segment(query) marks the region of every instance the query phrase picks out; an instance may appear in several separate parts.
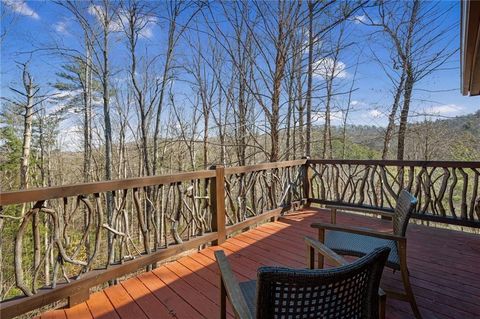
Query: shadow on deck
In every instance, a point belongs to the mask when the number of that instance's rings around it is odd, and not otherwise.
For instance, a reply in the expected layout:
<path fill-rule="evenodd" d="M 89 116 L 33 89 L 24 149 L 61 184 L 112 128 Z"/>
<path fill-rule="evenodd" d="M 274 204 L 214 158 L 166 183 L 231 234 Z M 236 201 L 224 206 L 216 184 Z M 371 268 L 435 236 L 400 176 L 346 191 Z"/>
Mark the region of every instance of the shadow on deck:
<path fill-rule="evenodd" d="M 52 311 L 42 314 L 40 318 L 124 318 L 219 318 L 219 278 L 213 251 L 219 249 L 224 250 L 238 279 L 244 281 L 256 277 L 256 269 L 263 265 L 277 265 L 301 268 L 305 267 L 305 255 L 306 251 L 303 240 L 304 235 L 316 236 L 316 232 L 308 226 L 315 221 L 329 221 L 329 214 L 319 209 L 309 209 L 291 214 L 274 223 L 268 223 L 229 239 L 220 246 L 208 248 L 164 265 L 151 272 L 141 274 L 90 296 L 89 300 L 72 308 Z M 414 292 L 424 318 L 480 318 L 480 239 L 478 235 L 411 224 L 408 229 L 408 260 Z M 388 221 L 356 215 L 338 213 L 337 223 L 368 227 L 383 231 L 391 229 Z M 387 318 L 412 318 L 409 303 L 388 299 L 387 304 Z M 400 274 L 386 268 L 383 278 L 383 287 L 401 287 Z M 228 317 L 232 318 L 231 310 Z"/>

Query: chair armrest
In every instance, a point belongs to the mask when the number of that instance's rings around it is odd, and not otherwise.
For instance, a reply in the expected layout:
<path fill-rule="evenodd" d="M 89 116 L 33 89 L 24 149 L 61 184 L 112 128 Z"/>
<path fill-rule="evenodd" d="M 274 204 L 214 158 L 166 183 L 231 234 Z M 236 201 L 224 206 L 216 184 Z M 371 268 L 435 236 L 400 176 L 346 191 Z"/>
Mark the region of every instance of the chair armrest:
<path fill-rule="evenodd" d="M 219 268 L 221 277 L 221 283 L 224 287 L 227 295 L 229 299 L 235 313 L 236 318 L 247 319 L 253 319 L 244 296 L 237 281 L 235 277 L 228 261 L 223 251 L 219 250 L 214 252 L 216 258 L 217 264 Z"/>
<path fill-rule="evenodd" d="M 319 241 L 310 237 L 306 236 L 304 239 L 307 246 L 312 248 L 316 251 L 321 254 L 336 266 L 341 266 L 345 265 L 349 263 L 346 259 L 339 255 Z"/>
<path fill-rule="evenodd" d="M 363 213 L 373 214 L 392 218 L 393 216 L 393 212 L 385 210 L 386 209 L 377 209 L 373 207 L 361 207 L 345 205 L 340 205 L 328 204 L 324 207 L 330 209 L 342 210 L 351 211 L 355 211 Z"/>
<path fill-rule="evenodd" d="M 391 233 L 385 233 L 365 228 L 341 225 L 336 224 L 322 223 L 312 223 L 311 226 L 313 228 L 329 230 L 340 231 L 362 235 L 380 238 L 391 240 L 394 240 L 398 242 L 405 242 L 407 237 L 399 236 L 395 235 Z"/>

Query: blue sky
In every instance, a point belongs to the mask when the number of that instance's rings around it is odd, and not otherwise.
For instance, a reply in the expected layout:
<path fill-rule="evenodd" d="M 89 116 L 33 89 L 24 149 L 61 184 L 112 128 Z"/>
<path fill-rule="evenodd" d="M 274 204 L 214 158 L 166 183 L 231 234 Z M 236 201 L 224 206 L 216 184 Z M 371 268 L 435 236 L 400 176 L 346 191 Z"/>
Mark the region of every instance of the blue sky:
<path fill-rule="evenodd" d="M 81 50 L 81 34 L 79 28 L 65 9 L 50 1 L 1 0 L 5 10 L 15 14 L 15 19 L 2 21 L 2 28 L 8 28 L 8 33 L 2 44 L 1 57 L 1 96 L 11 95 L 8 86 L 19 86 L 19 70 L 14 61 L 28 61 L 31 51 L 31 68 L 37 82 L 49 92 L 53 89 L 48 85 L 56 81 L 55 75 L 63 61 L 61 57 L 51 51 L 38 49 L 58 45 Z M 385 125 L 386 114 L 391 103 L 390 83 L 379 66 L 370 58 L 367 37 L 372 28 L 352 21 L 349 27 L 351 38 L 357 39 L 356 47 L 341 54 L 341 61 L 345 64 L 344 76 L 338 80 L 339 86 L 348 86 L 353 76 L 355 62 L 359 58 L 361 63 L 358 68 L 356 83 L 357 90 L 352 94 L 353 107 L 349 123 L 358 124 Z M 423 120 L 422 116 L 415 117 L 415 114 L 421 114 L 425 111 L 444 117 L 450 117 L 474 112 L 480 108 L 480 99 L 475 97 L 465 97 L 460 94 L 459 52 L 444 66 L 445 70 L 440 71 L 417 83 L 412 104 L 412 120 Z M 149 27 L 148 33 L 142 39 L 142 46 L 149 49 L 150 54 L 162 53 L 166 43 L 166 26 L 153 23 Z M 112 42 L 112 66 L 118 69 L 122 66 L 126 66 L 127 52 L 123 43 L 115 38 Z M 459 27 L 459 3 L 453 3 L 455 7 L 446 18 L 446 23 Z M 459 30 L 452 30 L 452 34 L 457 35 L 449 44 L 452 50 L 459 47 Z M 179 50 L 180 62 L 184 59 L 188 59 L 189 51 L 184 48 Z M 379 56 L 386 55 L 385 47 L 372 45 Z M 339 123 L 335 118 L 335 114 L 340 118 L 342 114 L 341 107 L 334 114 L 334 124 Z M 122 72 L 114 73 L 114 78 L 121 79 Z M 452 2 L 444 1 L 441 5 L 450 6 Z M 317 101 L 316 107 L 321 109 L 321 101 Z M 182 84 L 178 84 L 177 90 L 182 88 Z M 186 96 L 189 89 L 185 86 Z"/>

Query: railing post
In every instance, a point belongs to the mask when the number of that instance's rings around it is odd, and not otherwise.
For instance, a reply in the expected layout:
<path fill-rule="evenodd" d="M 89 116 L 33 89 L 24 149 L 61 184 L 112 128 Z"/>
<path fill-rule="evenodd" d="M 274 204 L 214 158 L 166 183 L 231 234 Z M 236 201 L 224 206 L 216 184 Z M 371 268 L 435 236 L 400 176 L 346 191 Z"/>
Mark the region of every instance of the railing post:
<path fill-rule="evenodd" d="M 211 243 L 214 245 L 219 245 L 223 243 L 226 239 L 226 223 L 225 218 L 226 214 L 225 209 L 225 189 L 224 185 L 225 171 L 224 167 L 221 165 L 214 165 L 210 167 L 211 170 L 215 169 L 216 174 L 214 178 L 211 179 L 210 186 L 210 196 L 211 200 L 210 204 L 212 215 L 212 231 L 216 231 L 218 236 L 216 237 L 219 238 Z"/>
<path fill-rule="evenodd" d="M 305 200 L 304 207 L 310 207 L 310 198 L 309 198 L 311 190 L 311 185 L 310 181 L 312 176 L 312 171 L 310 168 L 309 159 L 311 158 L 307 156 L 301 158 L 306 159 L 306 163 L 302 165 L 304 166 L 303 186 L 304 200 Z"/>
<path fill-rule="evenodd" d="M 90 289 L 87 287 L 80 290 L 74 294 L 68 296 L 68 308 L 70 308 L 74 306 L 84 302 L 88 300 L 90 295 Z"/>

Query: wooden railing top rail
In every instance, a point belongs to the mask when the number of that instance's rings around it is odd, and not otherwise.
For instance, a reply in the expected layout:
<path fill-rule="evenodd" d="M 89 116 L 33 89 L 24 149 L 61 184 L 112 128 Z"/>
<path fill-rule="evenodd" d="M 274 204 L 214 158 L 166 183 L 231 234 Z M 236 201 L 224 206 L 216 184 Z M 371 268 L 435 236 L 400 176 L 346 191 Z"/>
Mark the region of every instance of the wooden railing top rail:
<path fill-rule="evenodd" d="M 337 159 L 309 159 L 307 163 L 316 164 L 341 164 L 364 165 L 369 165 L 392 166 L 402 166 L 406 167 L 410 166 L 427 167 L 441 167 L 464 168 L 480 168 L 480 161 L 424 161 L 402 160 L 359 160 Z"/>
<path fill-rule="evenodd" d="M 0 206 L 15 204 L 19 204 L 43 200 L 87 194 L 99 193 L 119 190 L 136 188 L 180 182 L 195 179 L 205 179 L 215 177 L 215 170 L 202 170 L 200 171 L 186 172 L 166 175 L 143 177 L 86 183 L 73 184 L 67 185 L 44 188 L 34 188 L 25 190 L 6 192 L 0 192 Z M 245 173 L 264 170 L 302 165 L 306 163 L 306 158 L 300 160 L 296 160 L 279 162 L 265 163 L 255 165 L 234 167 L 225 168 L 225 175 Z"/>
<path fill-rule="evenodd" d="M 204 170 L 198 171 L 156 176 L 144 177 L 87 183 L 75 184 L 44 188 L 37 188 L 25 190 L 0 193 L 0 206 L 25 203 L 58 198 L 113 191 L 126 189 L 139 188 L 149 186 L 167 184 L 197 179 L 202 179 L 213 178 L 216 174 L 214 170 Z"/>
<path fill-rule="evenodd" d="M 202 170 L 200 171 L 188 172 L 165 175 L 124 179 L 67 185 L 44 188 L 35 188 L 27 190 L 4 192 L 0 192 L 0 206 L 23 203 L 56 198 L 112 191 L 173 183 L 178 182 L 195 179 L 203 179 L 215 177 L 215 170 Z M 438 167 L 473 168 L 480 168 L 480 161 L 474 161 L 470 162 L 464 161 L 410 161 L 388 160 L 354 160 L 332 159 L 300 159 L 296 160 L 260 164 L 247 166 L 231 167 L 225 168 L 225 175 L 246 173 L 263 170 L 301 165 L 306 163 L 317 164 L 341 164 L 364 165 L 399 166 Z"/>
<path fill-rule="evenodd" d="M 225 175 L 229 175 L 236 174 L 246 173 L 263 170 L 288 167 L 302 165 L 308 161 L 305 159 L 301 159 L 299 160 L 293 160 L 289 161 L 275 162 L 265 163 L 247 166 L 229 167 L 225 168 Z"/>

